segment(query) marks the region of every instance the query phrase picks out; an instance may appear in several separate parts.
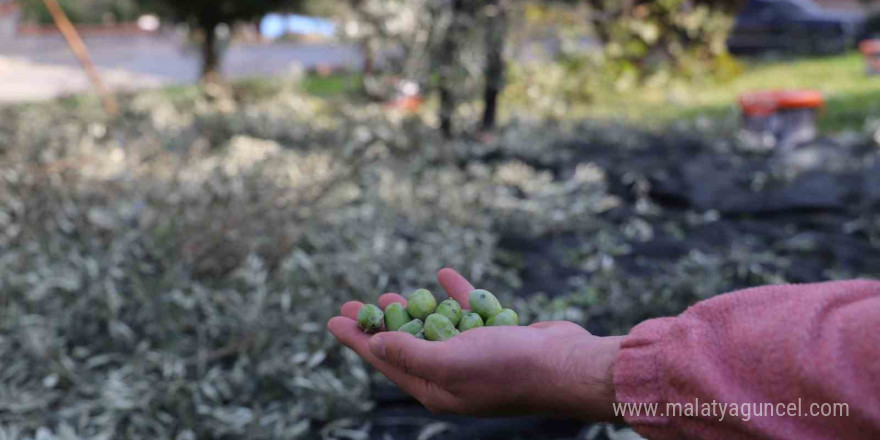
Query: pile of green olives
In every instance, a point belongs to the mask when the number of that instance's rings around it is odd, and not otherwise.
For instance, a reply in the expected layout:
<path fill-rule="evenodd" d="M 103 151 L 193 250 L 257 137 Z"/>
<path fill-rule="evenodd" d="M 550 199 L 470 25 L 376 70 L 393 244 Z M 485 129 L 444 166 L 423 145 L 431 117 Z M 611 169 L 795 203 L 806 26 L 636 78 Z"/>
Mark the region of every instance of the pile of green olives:
<path fill-rule="evenodd" d="M 459 302 L 451 298 L 438 303 L 433 294 L 428 289 L 418 289 L 407 297 L 407 306 L 397 303 L 389 304 L 383 312 L 379 307 L 369 304 L 362 306 L 358 313 L 357 320 L 359 328 L 368 333 L 375 333 L 382 330 L 383 324 L 386 331 L 400 331 L 410 333 L 418 338 L 433 341 L 444 341 L 470 329 L 486 326 L 516 326 L 520 323 L 516 312 L 510 309 L 503 308 L 498 300 L 491 292 L 480 289 L 471 291 L 469 295 L 470 311 L 463 310 Z"/>

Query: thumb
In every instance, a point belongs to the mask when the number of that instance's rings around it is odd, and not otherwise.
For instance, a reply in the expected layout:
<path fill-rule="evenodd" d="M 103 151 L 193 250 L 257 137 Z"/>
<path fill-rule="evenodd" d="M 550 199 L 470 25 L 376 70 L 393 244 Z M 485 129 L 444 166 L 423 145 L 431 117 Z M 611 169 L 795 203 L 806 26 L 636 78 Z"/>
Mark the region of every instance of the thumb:
<path fill-rule="evenodd" d="M 402 370 L 406 373 L 430 380 L 444 370 L 444 351 L 437 342 L 430 342 L 419 339 L 406 332 L 384 332 L 370 337 L 370 350 L 373 355 L 383 360 L 387 363 Z"/>

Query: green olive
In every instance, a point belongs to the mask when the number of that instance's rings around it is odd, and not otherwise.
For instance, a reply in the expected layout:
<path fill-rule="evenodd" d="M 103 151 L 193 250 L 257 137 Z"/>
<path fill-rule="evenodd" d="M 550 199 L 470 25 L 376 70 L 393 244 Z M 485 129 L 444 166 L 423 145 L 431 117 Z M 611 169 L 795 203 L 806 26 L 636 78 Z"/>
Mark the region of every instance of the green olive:
<path fill-rule="evenodd" d="M 377 306 L 369 304 L 365 304 L 360 309 L 357 316 L 358 327 L 367 333 L 375 333 L 381 330 L 384 319 L 383 313 Z"/>
<path fill-rule="evenodd" d="M 419 319 L 414 319 L 399 327 L 397 331 L 406 332 L 415 335 L 422 332 L 423 328 L 423 321 Z"/>
<path fill-rule="evenodd" d="M 424 331 L 426 339 L 432 341 L 444 341 L 457 335 L 460 333 L 446 316 L 434 313 L 428 316 L 424 326 Z"/>
<path fill-rule="evenodd" d="M 458 330 L 462 332 L 475 328 L 484 326 L 484 322 L 478 313 L 468 312 L 463 314 L 460 321 L 458 325 Z"/>
<path fill-rule="evenodd" d="M 487 326 L 515 326 L 519 325 L 519 320 L 517 314 L 513 310 L 509 309 L 503 309 L 503 310 L 490 318 L 486 323 Z"/>
<path fill-rule="evenodd" d="M 458 324 L 462 316 L 462 311 L 460 303 L 454 299 L 450 298 L 440 303 L 435 312 L 436 313 L 443 315 L 450 319 L 450 320 L 454 326 Z"/>
<path fill-rule="evenodd" d="M 414 336 L 418 339 L 426 340 L 424 331 L 420 331 Z"/>
<path fill-rule="evenodd" d="M 404 306 L 399 303 L 391 303 L 385 308 L 384 317 L 385 326 L 387 331 L 396 331 L 403 325 L 411 321 L 412 319 Z"/>
<path fill-rule="evenodd" d="M 480 289 L 470 291 L 469 298 L 469 304 L 472 311 L 480 315 L 480 316 L 486 323 L 493 316 L 502 310 L 500 303 L 496 297 L 491 292 Z"/>
<path fill-rule="evenodd" d="M 437 304 L 436 300 L 432 293 L 426 289 L 419 289 L 412 293 L 407 300 L 407 311 L 412 318 L 425 320 L 426 318 L 436 310 Z"/>

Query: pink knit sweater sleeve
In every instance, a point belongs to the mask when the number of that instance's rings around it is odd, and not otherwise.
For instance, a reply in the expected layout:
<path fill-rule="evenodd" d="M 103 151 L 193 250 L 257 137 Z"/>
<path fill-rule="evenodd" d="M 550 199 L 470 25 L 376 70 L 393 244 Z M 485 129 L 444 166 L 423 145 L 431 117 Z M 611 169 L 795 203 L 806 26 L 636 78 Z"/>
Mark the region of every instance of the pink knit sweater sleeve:
<path fill-rule="evenodd" d="M 615 365 L 614 381 L 619 402 L 643 405 L 630 406 L 624 417 L 638 433 L 650 439 L 880 439 L 880 281 L 844 281 L 816 284 L 759 287 L 722 295 L 699 303 L 677 317 L 648 320 L 635 327 L 624 340 Z M 649 414 L 653 403 L 657 412 Z"/>

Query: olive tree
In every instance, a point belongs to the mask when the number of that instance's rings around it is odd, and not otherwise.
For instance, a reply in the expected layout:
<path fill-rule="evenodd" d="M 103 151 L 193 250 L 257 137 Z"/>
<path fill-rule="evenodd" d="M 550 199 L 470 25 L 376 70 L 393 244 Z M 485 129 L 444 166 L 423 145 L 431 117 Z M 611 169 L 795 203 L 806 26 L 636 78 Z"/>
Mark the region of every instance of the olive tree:
<path fill-rule="evenodd" d="M 285 10 L 294 10 L 303 7 L 304 0 L 138 0 L 145 9 L 154 11 L 165 17 L 174 21 L 188 24 L 199 31 L 201 38 L 201 77 L 203 81 L 213 81 L 219 79 L 220 75 L 221 55 L 217 39 L 217 30 L 220 25 L 226 25 L 231 26 L 237 22 L 256 19 L 269 12 Z"/>
<path fill-rule="evenodd" d="M 481 128 L 490 129 L 495 125 L 498 96 L 503 88 L 504 61 L 503 52 L 506 30 L 506 19 L 509 0 L 491 0 L 480 2 L 461 0 L 347 0 L 348 14 L 344 27 L 346 36 L 360 43 L 364 55 L 365 88 L 370 95 L 380 95 L 385 82 L 380 79 L 385 72 L 417 82 L 423 88 L 437 93 L 440 102 L 438 117 L 441 130 L 447 137 L 454 133 L 453 122 L 459 103 L 482 95 L 484 106 Z"/>
<path fill-rule="evenodd" d="M 495 0 L 489 4 L 487 12 L 488 26 L 486 30 L 486 60 L 484 70 L 485 82 L 483 96 L 484 109 L 481 125 L 483 130 L 489 130 L 494 128 L 496 122 L 499 96 L 504 87 L 505 79 L 505 68 L 504 51 L 508 33 L 509 23 L 510 4 L 509 0 Z"/>
<path fill-rule="evenodd" d="M 686 71 L 688 62 L 692 66 L 712 62 L 727 55 L 726 40 L 733 25 L 735 13 L 745 4 L 745 0 L 666 0 L 662 1 L 642 0 L 587 0 L 591 10 L 590 19 L 596 35 L 604 45 L 607 59 L 618 64 L 622 70 L 643 77 L 650 75 L 661 69 L 671 68 L 678 72 Z"/>

